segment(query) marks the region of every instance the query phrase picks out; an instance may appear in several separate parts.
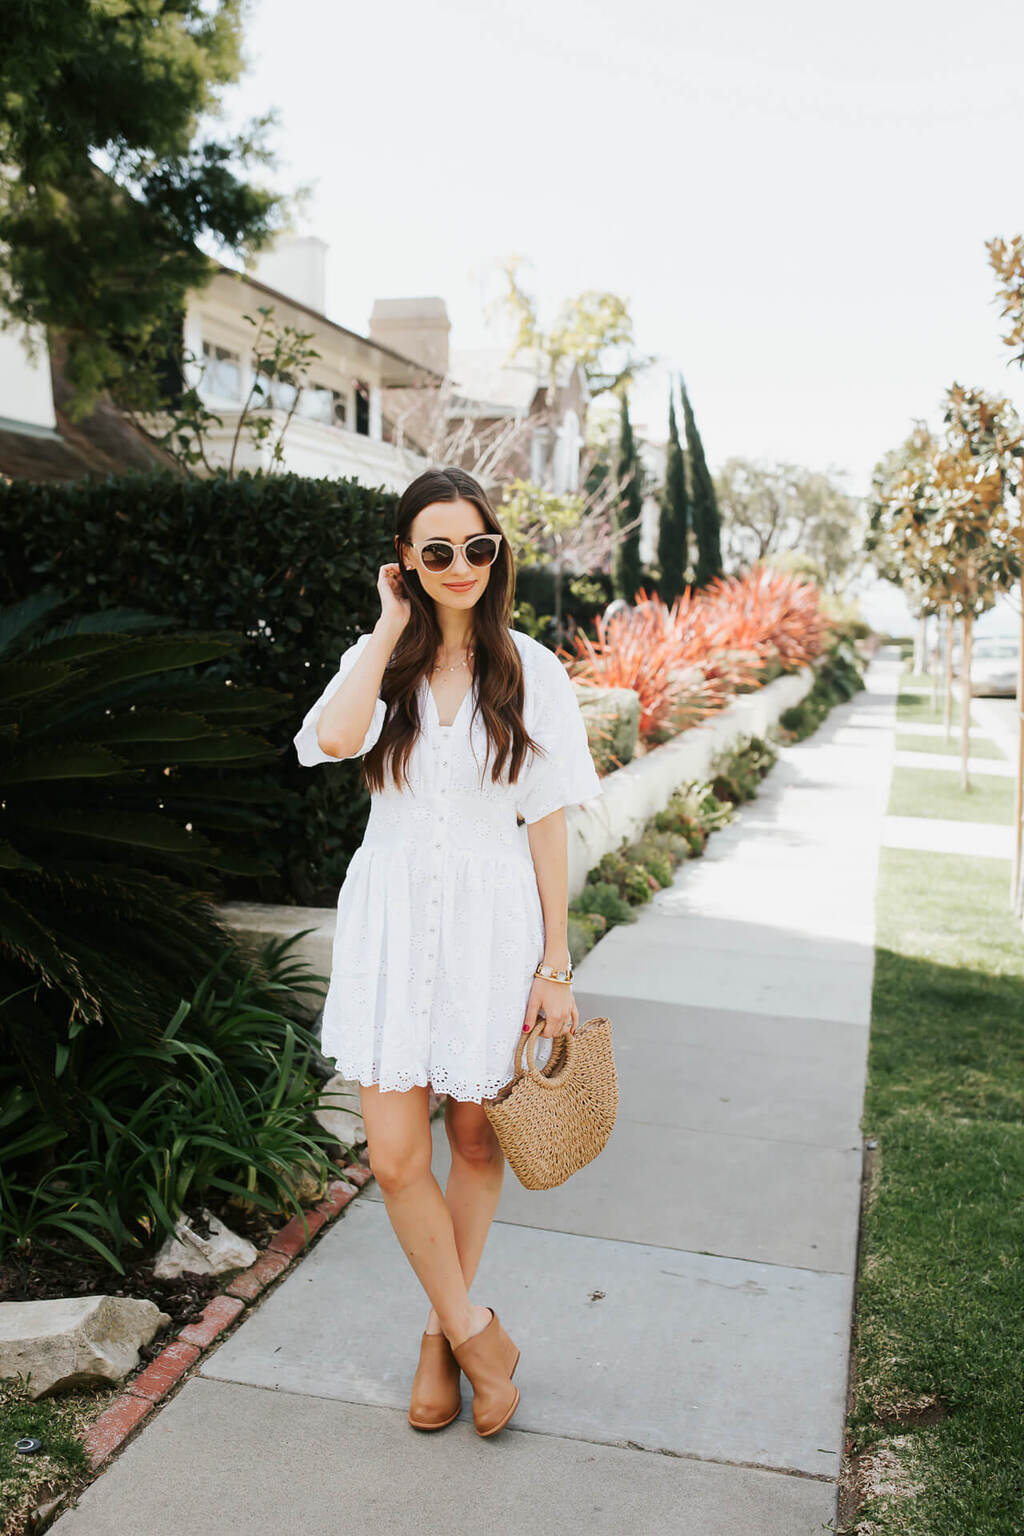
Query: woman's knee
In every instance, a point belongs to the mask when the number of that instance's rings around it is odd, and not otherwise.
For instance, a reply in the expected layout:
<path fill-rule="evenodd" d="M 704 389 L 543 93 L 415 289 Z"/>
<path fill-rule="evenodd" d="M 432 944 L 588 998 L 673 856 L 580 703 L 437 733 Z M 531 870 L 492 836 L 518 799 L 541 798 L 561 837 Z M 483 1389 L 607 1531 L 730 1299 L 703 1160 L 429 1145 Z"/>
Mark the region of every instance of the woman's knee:
<path fill-rule="evenodd" d="M 431 1149 L 429 1137 L 424 1145 L 421 1139 L 398 1138 L 378 1135 L 375 1139 L 368 1131 L 368 1147 L 370 1171 L 384 1194 L 399 1194 L 429 1175 L 431 1167 Z"/>
<path fill-rule="evenodd" d="M 489 1166 L 502 1162 L 503 1158 L 499 1142 L 481 1105 L 449 1100 L 449 1106 L 445 1117 L 446 1131 L 453 1155 L 472 1165 Z"/>
<path fill-rule="evenodd" d="M 363 1115 L 366 1128 L 370 1170 L 384 1194 L 399 1193 L 430 1174 L 432 1148 L 429 1119 L 425 1097 L 410 1089 L 409 1095 L 381 1094 L 364 1090 L 362 1096 Z"/>

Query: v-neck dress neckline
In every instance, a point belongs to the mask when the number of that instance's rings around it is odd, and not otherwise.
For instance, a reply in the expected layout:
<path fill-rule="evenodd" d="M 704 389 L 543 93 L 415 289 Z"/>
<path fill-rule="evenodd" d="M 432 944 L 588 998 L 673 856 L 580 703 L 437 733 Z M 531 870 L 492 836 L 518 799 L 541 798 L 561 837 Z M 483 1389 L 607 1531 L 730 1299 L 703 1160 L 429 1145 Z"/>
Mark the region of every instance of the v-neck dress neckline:
<path fill-rule="evenodd" d="M 475 675 L 471 677 L 469 685 L 451 722 L 446 725 L 440 722 L 439 712 L 429 676 L 424 678 L 427 693 L 433 712 L 433 722 L 436 728 L 442 731 L 447 731 L 453 729 L 460 719 L 474 688 L 475 680 Z"/>

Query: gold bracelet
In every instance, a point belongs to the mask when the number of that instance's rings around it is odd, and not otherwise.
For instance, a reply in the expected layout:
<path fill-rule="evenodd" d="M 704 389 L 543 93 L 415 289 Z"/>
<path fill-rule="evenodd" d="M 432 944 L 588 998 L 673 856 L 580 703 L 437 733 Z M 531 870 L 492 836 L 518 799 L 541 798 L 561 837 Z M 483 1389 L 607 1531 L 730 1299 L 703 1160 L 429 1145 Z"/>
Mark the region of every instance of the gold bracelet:
<path fill-rule="evenodd" d="M 567 970 L 556 971 L 549 965 L 542 962 L 537 965 L 534 975 L 543 979 L 555 980 L 571 986 L 574 978 L 571 960 Z"/>

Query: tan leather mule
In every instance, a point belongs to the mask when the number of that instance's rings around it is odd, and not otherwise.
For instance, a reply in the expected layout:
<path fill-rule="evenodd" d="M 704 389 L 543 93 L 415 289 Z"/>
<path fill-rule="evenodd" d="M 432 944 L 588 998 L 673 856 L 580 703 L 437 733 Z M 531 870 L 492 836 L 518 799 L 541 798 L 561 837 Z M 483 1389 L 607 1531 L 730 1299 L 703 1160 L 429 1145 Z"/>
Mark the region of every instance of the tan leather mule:
<path fill-rule="evenodd" d="M 432 1334 L 424 1332 L 422 1336 L 419 1361 L 413 1381 L 408 1422 L 416 1428 L 430 1430 L 444 1427 L 455 1419 L 461 1411 L 460 1368 L 456 1361 L 449 1341 L 444 1333 Z"/>
<path fill-rule="evenodd" d="M 520 1356 L 520 1351 L 502 1327 L 492 1307 L 491 1318 L 483 1330 L 463 1341 L 453 1352 L 455 1360 L 473 1386 L 473 1418 L 477 1433 L 485 1438 L 505 1426 L 518 1406 L 520 1393 L 511 1380 Z"/>

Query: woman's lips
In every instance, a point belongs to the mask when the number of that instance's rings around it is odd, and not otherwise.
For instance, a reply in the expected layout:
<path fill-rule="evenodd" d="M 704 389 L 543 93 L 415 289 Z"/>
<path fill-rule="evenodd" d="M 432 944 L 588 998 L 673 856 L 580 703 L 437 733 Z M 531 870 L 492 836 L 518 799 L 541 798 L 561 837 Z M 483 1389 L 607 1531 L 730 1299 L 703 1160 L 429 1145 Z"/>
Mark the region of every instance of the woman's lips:
<path fill-rule="evenodd" d="M 468 581 L 463 583 L 445 583 L 446 587 L 451 590 L 463 591 L 469 589 L 476 584 L 472 581 Z"/>

